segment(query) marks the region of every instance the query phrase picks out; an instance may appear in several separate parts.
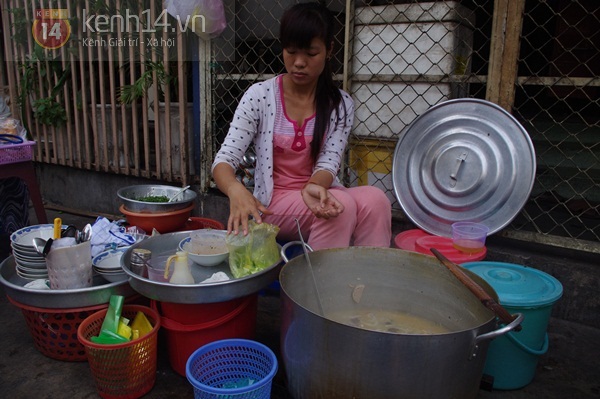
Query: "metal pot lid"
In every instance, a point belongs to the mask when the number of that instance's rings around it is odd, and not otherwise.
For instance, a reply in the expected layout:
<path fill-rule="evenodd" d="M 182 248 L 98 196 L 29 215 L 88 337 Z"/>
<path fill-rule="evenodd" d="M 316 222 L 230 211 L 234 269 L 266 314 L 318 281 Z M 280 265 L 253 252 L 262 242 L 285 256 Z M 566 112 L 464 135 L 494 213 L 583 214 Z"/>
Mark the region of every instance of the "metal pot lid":
<path fill-rule="evenodd" d="M 451 233 L 451 224 L 458 221 L 472 221 L 485 224 L 493 234 L 509 224 L 520 211 L 530 195 L 534 181 L 536 168 L 534 147 L 528 133 L 514 117 L 494 103 L 477 99 L 458 99 L 446 101 L 430 108 L 404 129 L 395 148 L 392 175 L 396 197 L 405 214 L 420 228 L 431 234 L 449 237 Z"/>

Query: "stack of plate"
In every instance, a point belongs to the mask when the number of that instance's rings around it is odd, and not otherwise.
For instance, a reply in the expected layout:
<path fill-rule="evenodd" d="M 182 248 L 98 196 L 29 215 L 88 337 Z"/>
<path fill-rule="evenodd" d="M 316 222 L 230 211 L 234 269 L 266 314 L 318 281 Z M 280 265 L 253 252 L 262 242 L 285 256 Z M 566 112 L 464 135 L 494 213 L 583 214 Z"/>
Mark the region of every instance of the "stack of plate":
<path fill-rule="evenodd" d="M 16 273 L 22 278 L 31 280 L 48 278 L 48 275 L 45 258 L 37 252 L 33 244 L 33 238 L 39 237 L 45 240 L 53 237 L 54 226 L 51 224 L 40 224 L 26 227 L 16 231 L 11 236 L 11 243 L 12 253 L 15 259 L 16 267 Z"/>
<path fill-rule="evenodd" d="M 127 276 L 121 266 L 121 258 L 123 254 L 129 247 L 120 247 L 116 249 L 112 249 L 102 252 L 92 259 L 92 263 L 94 271 L 105 279 L 110 282 L 116 282 L 126 280 Z"/>

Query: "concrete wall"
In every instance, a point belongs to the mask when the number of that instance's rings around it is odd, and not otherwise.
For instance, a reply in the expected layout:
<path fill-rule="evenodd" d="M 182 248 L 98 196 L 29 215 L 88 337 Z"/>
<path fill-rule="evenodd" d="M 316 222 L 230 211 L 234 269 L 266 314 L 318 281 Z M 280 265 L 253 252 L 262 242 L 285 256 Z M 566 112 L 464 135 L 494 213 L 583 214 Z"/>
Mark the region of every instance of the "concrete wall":
<path fill-rule="evenodd" d="M 512 263 L 535 268 L 551 275 L 558 279 L 563 285 L 563 296 L 553 307 L 553 317 L 588 325 L 600 329 L 600 297 L 597 292 L 600 285 L 600 255 L 572 251 L 500 237 L 493 236 L 488 238 L 487 245 L 488 253 L 486 260 Z M 122 187 L 137 184 L 170 184 L 147 179 L 127 177 L 113 174 L 85 171 L 53 165 L 37 164 L 38 179 L 44 200 L 51 206 L 58 206 L 65 209 L 95 215 L 120 215 L 119 209 L 120 201 L 116 193 Z M 212 190 L 206 194 L 199 194 L 193 216 L 208 217 L 226 223 L 229 211 L 229 203 L 227 198 L 217 190 Z M 394 220 L 394 235 L 400 232 L 414 227 L 408 221 Z"/>
<path fill-rule="evenodd" d="M 122 203 L 117 195 L 117 191 L 121 188 L 132 185 L 145 184 L 161 184 L 175 186 L 178 184 L 156 180 L 119 175 L 101 172 L 93 172 L 55 165 L 37 163 L 36 168 L 37 176 L 44 201 L 49 206 L 67 210 L 72 210 L 76 213 L 123 217 L 119 210 Z M 229 208 L 228 199 L 217 190 L 212 190 L 207 194 L 198 194 L 195 211 L 194 209 L 192 216 L 208 217 L 223 222 L 227 221 Z M 197 191 L 197 187 L 190 187 Z"/>
<path fill-rule="evenodd" d="M 488 254 L 486 261 L 506 262 L 535 268 L 551 275 L 560 281 L 563 287 L 563 296 L 553 305 L 552 316 L 565 320 L 577 322 L 595 327 L 600 329 L 600 298 L 598 294 L 600 285 L 600 256 L 596 254 L 590 254 L 562 249 L 543 245 L 501 238 L 491 237 L 488 243 Z"/>

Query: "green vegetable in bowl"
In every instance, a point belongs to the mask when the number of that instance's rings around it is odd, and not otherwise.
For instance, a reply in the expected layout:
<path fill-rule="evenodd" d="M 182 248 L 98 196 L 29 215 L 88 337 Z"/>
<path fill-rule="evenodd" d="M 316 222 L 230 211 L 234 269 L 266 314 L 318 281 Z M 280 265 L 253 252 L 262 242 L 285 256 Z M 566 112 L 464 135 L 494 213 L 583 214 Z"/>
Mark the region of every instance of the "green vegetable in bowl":
<path fill-rule="evenodd" d="M 164 203 L 169 202 L 169 198 L 166 196 L 158 196 L 148 195 L 150 196 L 139 197 L 141 198 L 136 198 L 137 201 L 147 202 L 158 203 Z"/>
<path fill-rule="evenodd" d="M 229 264 L 232 275 L 236 278 L 239 278 L 253 274 L 272 266 L 280 260 L 279 248 L 275 239 L 279 230 L 278 226 L 265 223 L 258 224 L 253 221 L 249 221 L 249 232 L 247 236 L 230 234 L 226 236 L 226 243 L 229 250 Z"/>

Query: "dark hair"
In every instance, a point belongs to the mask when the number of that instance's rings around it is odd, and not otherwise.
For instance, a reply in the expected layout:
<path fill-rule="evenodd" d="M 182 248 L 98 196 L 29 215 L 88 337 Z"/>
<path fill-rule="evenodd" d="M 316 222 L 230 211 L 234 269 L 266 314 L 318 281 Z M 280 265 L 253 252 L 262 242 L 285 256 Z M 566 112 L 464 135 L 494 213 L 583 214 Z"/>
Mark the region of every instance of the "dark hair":
<path fill-rule="evenodd" d="M 293 47 L 304 49 L 309 48 L 313 39 L 318 38 L 322 39 L 329 51 L 331 47 L 334 37 L 335 18 L 328 8 L 317 2 L 295 4 L 287 9 L 282 16 L 280 24 L 280 42 L 283 49 Z M 341 92 L 334 82 L 330 62 L 326 61 L 324 70 L 318 78 L 315 99 L 316 110 L 315 129 L 311 146 L 311 157 L 315 163 L 321 149 L 328 126 L 331 113 L 337 108 L 342 100 Z M 336 123 L 340 120 L 338 116 Z"/>

